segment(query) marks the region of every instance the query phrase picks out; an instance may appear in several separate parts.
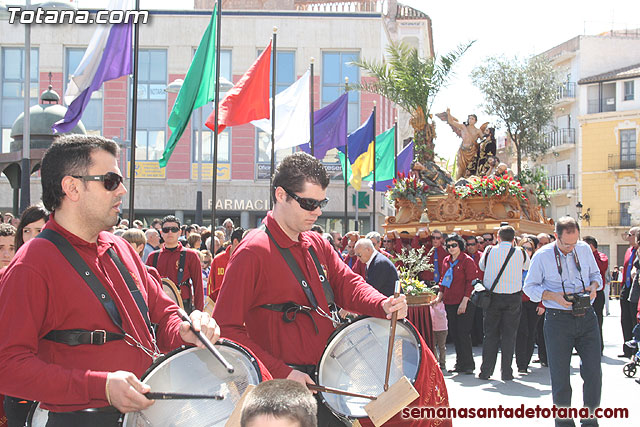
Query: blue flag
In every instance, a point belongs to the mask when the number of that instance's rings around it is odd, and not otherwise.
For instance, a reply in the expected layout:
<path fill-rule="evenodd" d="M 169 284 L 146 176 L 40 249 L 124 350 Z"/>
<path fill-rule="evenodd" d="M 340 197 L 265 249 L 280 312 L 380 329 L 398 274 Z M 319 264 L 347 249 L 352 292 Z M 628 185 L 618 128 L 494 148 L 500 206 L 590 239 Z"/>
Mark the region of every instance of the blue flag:
<path fill-rule="evenodd" d="M 397 160 L 397 172 L 406 174 L 407 176 L 410 171 L 413 160 L 414 154 L 413 145 L 413 141 L 405 147 L 398 155 Z M 378 181 L 369 185 L 372 186 L 375 184 L 374 189 L 379 192 L 385 192 L 389 189 L 386 187 L 393 185 L 392 183 L 393 179 L 382 181 Z"/>
<path fill-rule="evenodd" d="M 345 93 L 333 102 L 325 107 L 314 112 L 314 156 L 318 159 L 322 160 L 330 149 L 345 146 L 347 142 L 347 130 L 348 94 Z M 300 145 L 301 150 L 310 153 L 310 143 Z"/>

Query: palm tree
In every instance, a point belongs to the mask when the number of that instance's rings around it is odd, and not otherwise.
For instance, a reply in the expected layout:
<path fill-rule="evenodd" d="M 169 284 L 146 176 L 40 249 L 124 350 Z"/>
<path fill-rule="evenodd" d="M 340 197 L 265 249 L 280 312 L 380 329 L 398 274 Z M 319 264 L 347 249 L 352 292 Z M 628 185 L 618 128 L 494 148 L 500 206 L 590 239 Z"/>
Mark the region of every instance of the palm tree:
<path fill-rule="evenodd" d="M 390 58 L 381 62 L 375 62 L 363 60 L 352 63 L 367 72 L 377 80 L 372 82 L 354 85 L 349 89 L 360 90 L 384 96 L 408 112 L 411 116 L 410 124 L 414 129 L 414 141 L 415 159 L 422 163 L 434 160 L 434 149 L 435 127 L 430 110 L 436 95 L 446 84 L 452 75 L 452 67 L 471 46 L 475 41 L 464 44 L 460 44 L 457 48 L 443 56 L 420 58 L 417 49 L 402 43 L 398 44 L 393 43 L 386 48 Z"/>

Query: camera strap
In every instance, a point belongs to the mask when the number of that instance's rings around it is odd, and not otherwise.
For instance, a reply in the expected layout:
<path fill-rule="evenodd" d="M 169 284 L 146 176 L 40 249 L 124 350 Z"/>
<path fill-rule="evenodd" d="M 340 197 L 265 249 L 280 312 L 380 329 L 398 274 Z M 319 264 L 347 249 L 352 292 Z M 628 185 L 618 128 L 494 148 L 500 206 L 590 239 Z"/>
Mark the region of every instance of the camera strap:
<path fill-rule="evenodd" d="M 567 295 L 562 274 L 562 270 L 560 254 L 556 244 L 554 246 L 554 252 L 556 263 L 557 269 L 560 276 L 562 286 L 564 295 Z M 581 270 L 581 266 L 574 247 L 572 253 L 576 267 L 578 271 L 580 280 L 582 284 L 583 290 L 586 293 L 586 287 L 584 286 L 584 282 L 582 278 Z"/>

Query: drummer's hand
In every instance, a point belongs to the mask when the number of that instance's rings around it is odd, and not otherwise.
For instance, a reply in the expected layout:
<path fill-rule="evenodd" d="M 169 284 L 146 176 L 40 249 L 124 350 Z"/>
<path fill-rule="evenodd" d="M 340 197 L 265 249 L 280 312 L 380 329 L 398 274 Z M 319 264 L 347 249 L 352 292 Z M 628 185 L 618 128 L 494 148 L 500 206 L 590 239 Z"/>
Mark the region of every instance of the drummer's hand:
<path fill-rule="evenodd" d="M 315 384 L 315 383 L 308 374 L 302 372 L 297 370 L 293 369 L 287 377 L 287 379 L 293 380 L 298 382 L 306 386 L 306 384 Z M 317 393 L 317 391 L 312 391 L 313 395 Z"/>
<path fill-rule="evenodd" d="M 111 405 L 118 409 L 122 413 L 132 412 L 142 410 L 152 405 L 155 401 L 145 398 L 144 393 L 150 392 L 150 388 L 147 384 L 141 383 L 133 373 L 122 371 L 108 373 L 107 378 L 106 392 Z"/>
<path fill-rule="evenodd" d="M 388 297 L 383 303 L 383 308 L 386 314 L 387 319 L 391 319 L 393 312 L 398 311 L 398 319 L 405 318 L 407 314 L 408 308 L 406 300 L 406 296 L 403 294 L 396 298 L 392 296 Z"/>
<path fill-rule="evenodd" d="M 213 318 L 208 313 L 197 310 L 191 313 L 190 318 L 196 331 L 201 331 L 211 342 L 215 343 L 220 337 L 220 331 L 219 327 Z M 186 342 L 194 344 L 198 347 L 205 348 L 205 347 L 191 330 L 188 322 L 183 321 L 180 326 L 180 337 Z"/>

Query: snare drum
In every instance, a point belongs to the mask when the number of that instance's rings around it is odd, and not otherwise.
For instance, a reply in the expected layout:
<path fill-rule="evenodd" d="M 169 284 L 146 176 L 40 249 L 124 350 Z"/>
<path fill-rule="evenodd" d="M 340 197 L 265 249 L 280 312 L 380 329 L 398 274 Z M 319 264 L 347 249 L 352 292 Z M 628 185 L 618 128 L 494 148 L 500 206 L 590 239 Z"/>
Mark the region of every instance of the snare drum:
<path fill-rule="evenodd" d="M 234 368 L 234 374 L 229 374 L 222 364 L 207 350 L 194 347 L 178 349 L 157 360 L 142 377 L 142 381 L 150 386 L 153 392 L 166 392 L 204 394 L 224 394 L 224 400 L 203 399 L 195 400 L 158 400 L 150 407 L 142 411 L 125 414 L 123 427 L 162 426 L 172 427 L 224 426 L 248 385 L 258 385 L 263 379 L 258 361 L 247 351 L 239 345 L 223 339 L 216 347 L 225 358 Z"/>
<path fill-rule="evenodd" d="M 360 317 L 355 321 L 336 330 L 329 339 L 316 370 L 317 383 L 324 386 L 340 389 L 355 393 L 377 396 L 384 391 L 385 372 L 390 330 L 390 320 L 370 317 Z M 392 385 L 405 375 L 413 384 L 417 378 L 422 358 L 422 345 L 417 331 L 406 319 L 398 320 L 392 354 L 389 384 Z M 364 408 L 371 400 L 320 392 L 323 401 L 333 412 L 351 419 L 368 417 Z"/>
<path fill-rule="evenodd" d="M 176 285 L 168 278 L 162 278 L 162 286 L 164 291 L 169 297 L 173 301 L 181 308 L 184 309 L 184 306 L 180 292 Z"/>

